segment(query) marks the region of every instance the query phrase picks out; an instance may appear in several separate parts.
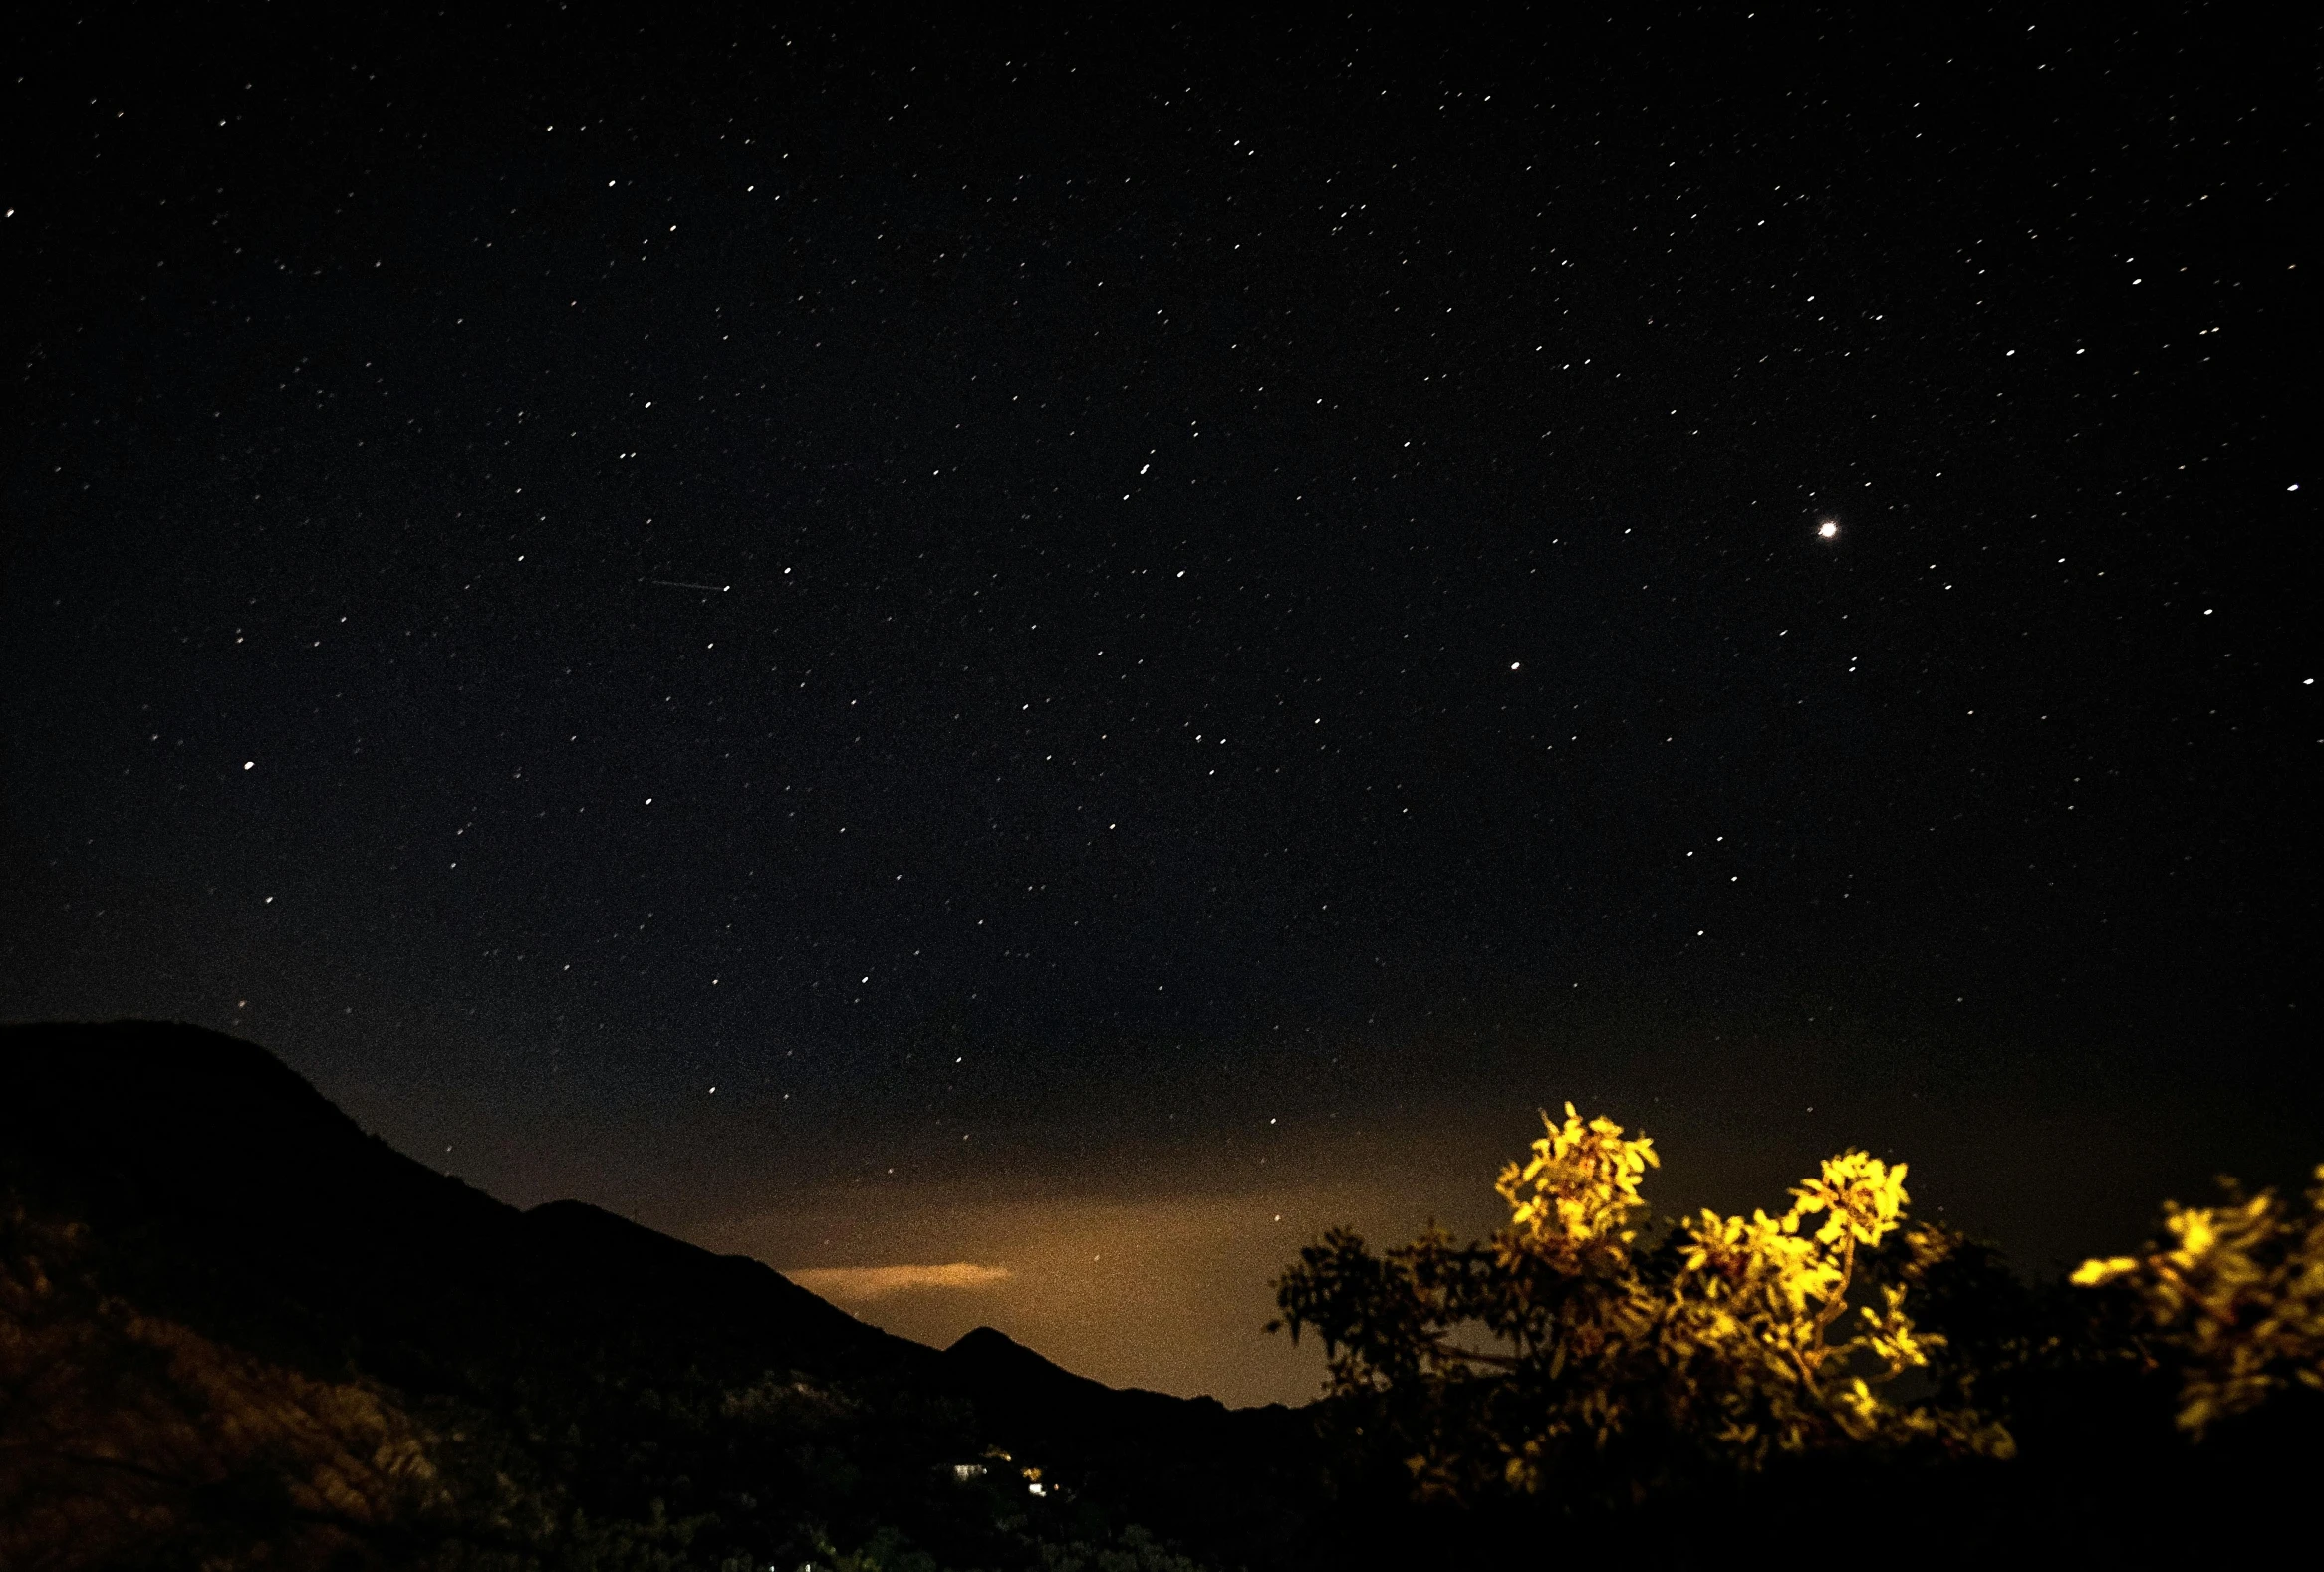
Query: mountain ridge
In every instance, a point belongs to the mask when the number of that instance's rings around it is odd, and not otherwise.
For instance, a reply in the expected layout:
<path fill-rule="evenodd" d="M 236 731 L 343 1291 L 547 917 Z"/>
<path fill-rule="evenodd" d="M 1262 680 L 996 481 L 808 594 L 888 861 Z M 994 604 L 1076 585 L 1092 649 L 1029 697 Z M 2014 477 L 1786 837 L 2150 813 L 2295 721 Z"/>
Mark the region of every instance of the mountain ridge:
<path fill-rule="evenodd" d="M 1108 1388 L 986 1327 L 939 1351 L 864 1323 L 753 1258 L 712 1252 L 577 1199 L 519 1209 L 393 1150 L 259 1046 L 189 1025 L 120 1022 L 0 1026 L 0 1221 L 10 1199 L 85 1236 L 88 1275 L 105 1293 L 210 1341 L 322 1382 L 379 1381 L 415 1404 L 486 1417 L 532 1471 L 599 1511 L 647 1520 L 697 1497 L 734 1519 L 767 1520 L 770 1468 L 802 1498 L 838 1502 L 870 1533 L 908 1507 L 921 1539 L 961 1538 L 959 1501 L 923 1498 L 937 1463 L 1003 1454 L 1044 1481 L 1039 1511 L 1083 1513 L 1080 1525 L 1136 1523 L 1204 1546 L 1282 1544 L 1312 1492 L 1310 1417 L 1281 1407 L 1231 1411 L 1215 1400 Z M 753 1415 L 797 1442 L 751 1463 Z M 1004 1468 L 989 1488 L 1021 1492 L 991 1522 L 1022 1518 L 1024 1482 Z"/>
<path fill-rule="evenodd" d="M 171 1231 L 214 1261 L 275 1282 L 294 1266 L 310 1308 L 371 1321 L 427 1308 L 412 1299 L 408 1269 L 418 1264 L 586 1324 L 590 1297 L 576 1277 L 577 1254 L 620 1269 L 658 1268 L 666 1276 L 623 1281 L 626 1310 L 651 1309 L 706 1332 L 702 1312 L 688 1312 L 683 1289 L 713 1283 L 780 1334 L 776 1339 L 813 1369 L 854 1367 L 867 1357 L 932 1361 L 934 1351 L 871 1327 L 748 1257 L 718 1255 L 584 1202 L 563 1199 L 524 1211 L 393 1150 L 256 1044 L 175 1023 L 117 1023 L 0 1027 L 0 1177 L 88 1212 L 93 1225 L 135 1223 Z"/>

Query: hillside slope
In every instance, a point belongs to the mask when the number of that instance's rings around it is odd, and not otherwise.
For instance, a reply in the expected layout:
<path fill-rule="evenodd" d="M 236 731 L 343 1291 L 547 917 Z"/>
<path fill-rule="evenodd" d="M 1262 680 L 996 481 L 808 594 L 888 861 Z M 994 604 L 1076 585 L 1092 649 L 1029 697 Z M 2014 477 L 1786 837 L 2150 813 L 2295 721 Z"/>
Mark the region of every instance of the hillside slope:
<path fill-rule="evenodd" d="M 553 1563 L 588 1561 L 573 1522 L 635 1523 L 637 1543 L 710 1567 L 724 1554 L 823 1556 L 856 1541 L 930 1546 L 949 1564 L 1035 1564 L 1042 1542 L 1108 1542 L 1131 1522 L 1243 1559 L 1296 1536 L 1304 1418 L 1102 1387 L 984 1330 L 942 1354 L 861 1323 L 755 1260 L 716 1255 L 574 1200 L 519 1211 L 390 1149 L 255 1045 L 190 1027 L 125 1022 L 0 1028 L 0 1192 L 19 1217 L 19 1250 L 71 1256 L 67 1273 L 18 1262 L 18 1278 L 86 1281 L 83 1309 L 46 1317 L 119 1322 L 102 1338 L 68 1337 L 71 1347 L 106 1349 L 80 1390 L 116 1387 L 171 1349 L 171 1387 L 136 1402 L 203 1420 L 224 1399 L 187 1393 L 189 1359 L 202 1391 L 267 1392 L 299 1411 L 299 1434 L 317 1430 L 316 1414 L 384 1404 L 395 1434 L 489 1440 L 493 1459 L 428 1463 L 498 1501 L 492 1520 Z M 964 1490 L 949 1465 L 999 1448 L 1016 1458 Z M 1023 1466 L 1065 1488 L 1026 1498 Z M 362 1427 L 336 1453 L 385 1444 Z M 207 1510 L 187 1483 L 176 1518 Z"/>
<path fill-rule="evenodd" d="M 575 1201 L 519 1211 L 402 1155 L 369 1134 L 272 1056 L 246 1042 L 186 1026 L 122 1023 L 0 1029 L 0 1181 L 87 1219 L 107 1244 L 114 1287 L 287 1354 L 326 1358 L 359 1339 L 370 1361 L 416 1376 L 456 1327 L 463 1355 L 536 1348 L 553 1336 L 628 1345 L 641 1359 L 681 1341 L 692 1358 L 709 1350 L 822 1375 L 924 1369 L 933 1352 L 865 1325 L 755 1261 L 715 1255 Z"/>

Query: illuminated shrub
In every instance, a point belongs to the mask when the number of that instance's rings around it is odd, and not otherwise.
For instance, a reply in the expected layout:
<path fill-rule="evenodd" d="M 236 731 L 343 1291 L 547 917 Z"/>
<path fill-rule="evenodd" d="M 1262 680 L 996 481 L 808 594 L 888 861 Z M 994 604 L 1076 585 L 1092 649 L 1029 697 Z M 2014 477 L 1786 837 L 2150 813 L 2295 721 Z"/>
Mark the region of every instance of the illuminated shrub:
<path fill-rule="evenodd" d="M 2248 1411 L 2279 1391 L 2294 1385 L 2324 1394 L 2324 1167 L 2318 1167 L 2304 1213 L 2269 1189 L 2247 1197 L 2228 1179 L 2226 1203 L 2212 1208 L 2165 1204 L 2163 1235 L 2143 1255 L 2086 1260 L 2071 1281 L 2086 1288 L 2119 1284 L 2137 1297 L 2143 1334 L 2182 1370 L 2178 1426 L 2198 1438 L 2217 1420 Z"/>
<path fill-rule="evenodd" d="M 1486 1242 L 1461 1244 L 1439 1229 L 1377 1256 L 1348 1230 L 1332 1230 L 1277 1281 L 1280 1327 L 1324 1341 L 1332 1387 L 1373 1441 L 1397 1447 L 1422 1496 L 1463 1501 L 1501 1492 L 1535 1493 L 1562 1471 L 1635 1490 L 1700 1467 L 1756 1471 L 1774 1454 L 1874 1447 L 2008 1456 L 2014 1445 L 2006 1429 L 1964 1404 L 1899 1403 L 1885 1390 L 1899 1377 L 1924 1367 L 1940 1339 L 1916 1329 L 1906 1304 L 1914 1283 L 1953 1247 L 1950 1234 L 1906 1225 L 1906 1170 L 1855 1151 L 1835 1157 L 1793 1190 L 1788 1210 L 1651 1224 L 1640 1184 L 1659 1160 L 1650 1141 L 1605 1118 L 1585 1120 L 1571 1106 L 1497 1181 L 1511 1219 Z"/>

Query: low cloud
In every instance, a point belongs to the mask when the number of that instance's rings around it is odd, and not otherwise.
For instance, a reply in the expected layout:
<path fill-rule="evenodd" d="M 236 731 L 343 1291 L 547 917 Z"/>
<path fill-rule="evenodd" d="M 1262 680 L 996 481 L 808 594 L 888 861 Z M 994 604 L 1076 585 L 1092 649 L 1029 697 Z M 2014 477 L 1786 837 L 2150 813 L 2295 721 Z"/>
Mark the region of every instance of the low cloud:
<path fill-rule="evenodd" d="M 808 1268 L 786 1272 L 792 1282 L 833 1301 L 859 1303 L 927 1290 L 969 1290 L 990 1288 L 1011 1279 L 1009 1268 L 964 1262 L 942 1264 Z"/>

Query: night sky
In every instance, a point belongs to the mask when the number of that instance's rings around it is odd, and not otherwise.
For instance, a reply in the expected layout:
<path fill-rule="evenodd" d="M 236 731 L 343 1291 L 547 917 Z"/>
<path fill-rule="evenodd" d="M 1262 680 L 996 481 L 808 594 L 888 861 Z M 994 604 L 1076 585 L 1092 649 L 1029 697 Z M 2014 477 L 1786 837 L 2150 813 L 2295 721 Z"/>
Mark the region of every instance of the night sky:
<path fill-rule="evenodd" d="M 979 24 L 741 8 L 714 20 L 540 8 L 310 22 L 283 8 L 53 13 L 15 41 L 0 172 L 9 367 L 0 629 L 0 1017 L 179 1017 L 260 1041 L 401 1149 L 519 1204 L 572 1194 L 790 1271 L 883 1325 L 939 1342 L 985 1321 L 1096 1377 L 1248 1401 L 1312 1393 L 1314 1358 L 1261 1335 L 1270 1275 L 1325 1224 L 1490 1223 L 1492 1172 L 1568 1097 L 1657 1137 L 1662 1206 L 1752 1206 L 1842 1145 L 1912 1160 L 1917 1208 L 1995 1235 L 2030 1269 L 2122 1242 L 2219 1169 L 2279 1181 L 2324 1154 L 2313 1037 L 2318 743 L 2307 45 L 2213 15 L 2011 10 L 1875 36 L 1840 12 L 1540 18 L 1522 23 Z"/>

